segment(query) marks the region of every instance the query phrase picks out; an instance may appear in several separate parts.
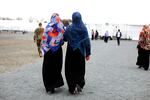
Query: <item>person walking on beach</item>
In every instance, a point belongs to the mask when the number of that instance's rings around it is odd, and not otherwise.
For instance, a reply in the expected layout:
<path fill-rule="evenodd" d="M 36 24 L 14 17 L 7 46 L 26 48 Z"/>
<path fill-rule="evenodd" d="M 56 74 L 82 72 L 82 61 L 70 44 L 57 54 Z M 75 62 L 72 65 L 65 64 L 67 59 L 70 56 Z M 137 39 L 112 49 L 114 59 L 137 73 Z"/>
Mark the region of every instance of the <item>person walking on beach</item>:
<path fill-rule="evenodd" d="M 144 25 L 142 31 L 140 32 L 138 44 L 137 46 L 138 50 L 138 55 L 136 65 L 140 66 L 137 68 L 142 68 L 142 67 L 146 70 L 150 69 L 149 68 L 149 63 L 150 49 L 150 29 L 148 25 Z"/>
<path fill-rule="evenodd" d="M 120 45 L 120 41 L 122 34 L 119 28 L 118 31 L 116 33 L 117 42 L 118 46 Z"/>
<path fill-rule="evenodd" d="M 41 46 L 41 44 L 42 36 L 44 32 L 44 28 L 42 27 L 42 23 L 39 23 L 39 27 L 35 29 L 34 34 L 34 42 L 36 42 L 38 50 L 39 56 L 42 57 Z"/>
<path fill-rule="evenodd" d="M 78 12 L 74 12 L 72 15 L 72 24 L 67 27 L 64 34 L 64 40 L 68 42 L 66 54 L 65 63 L 65 76 L 67 81 L 68 87 L 70 89 L 68 89 L 71 94 L 73 94 L 77 93 L 82 92 L 82 90 L 85 84 L 85 59 L 88 60 L 90 59 L 91 51 L 91 47 L 90 40 L 88 34 L 87 28 L 86 27 L 82 21 L 81 14 Z"/>
<path fill-rule="evenodd" d="M 47 93 L 54 93 L 56 88 L 60 87 L 64 85 L 64 83 L 61 72 L 62 70 L 62 63 L 63 59 L 62 48 L 63 42 L 64 26 L 58 14 L 57 13 L 53 13 L 50 21 L 47 25 L 45 29 L 45 31 L 42 37 L 42 44 L 41 42 L 42 48 L 42 52 L 44 56 L 43 63 L 42 73 L 43 77 L 43 82 Z"/>

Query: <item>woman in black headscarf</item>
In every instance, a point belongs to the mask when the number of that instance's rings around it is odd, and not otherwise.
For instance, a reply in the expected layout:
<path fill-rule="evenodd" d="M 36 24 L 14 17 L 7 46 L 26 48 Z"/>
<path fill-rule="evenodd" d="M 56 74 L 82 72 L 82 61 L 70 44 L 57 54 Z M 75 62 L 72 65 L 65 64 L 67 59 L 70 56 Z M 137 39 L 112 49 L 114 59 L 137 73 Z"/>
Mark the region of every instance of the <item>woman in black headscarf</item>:
<path fill-rule="evenodd" d="M 85 59 L 88 60 L 90 59 L 91 51 L 91 47 L 90 40 L 88 34 L 87 29 L 83 22 L 82 21 L 81 14 L 78 12 L 74 12 L 72 16 L 72 24 L 69 26 L 67 28 L 64 34 L 64 40 L 68 42 L 66 54 L 65 65 L 65 74 L 67 82 L 69 88 L 69 92 L 72 94 L 75 94 L 77 92 L 81 92 L 85 84 L 85 77 L 84 79 L 85 73 Z"/>

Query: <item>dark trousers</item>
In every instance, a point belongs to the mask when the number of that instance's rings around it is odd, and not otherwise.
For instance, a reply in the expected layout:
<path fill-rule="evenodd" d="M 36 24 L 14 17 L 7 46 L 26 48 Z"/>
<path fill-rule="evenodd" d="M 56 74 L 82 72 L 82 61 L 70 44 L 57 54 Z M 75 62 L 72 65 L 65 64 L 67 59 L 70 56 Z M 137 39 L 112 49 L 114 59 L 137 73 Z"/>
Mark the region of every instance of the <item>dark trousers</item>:
<path fill-rule="evenodd" d="M 93 34 L 91 40 L 94 40 L 94 36 Z"/>
<path fill-rule="evenodd" d="M 106 42 L 108 42 L 108 38 L 110 37 L 104 37 L 104 42 L 108 43 Z"/>
<path fill-rule="evenodd" d="M 117 37 L 117 44 L 120 45 L 120 37 Z"/>

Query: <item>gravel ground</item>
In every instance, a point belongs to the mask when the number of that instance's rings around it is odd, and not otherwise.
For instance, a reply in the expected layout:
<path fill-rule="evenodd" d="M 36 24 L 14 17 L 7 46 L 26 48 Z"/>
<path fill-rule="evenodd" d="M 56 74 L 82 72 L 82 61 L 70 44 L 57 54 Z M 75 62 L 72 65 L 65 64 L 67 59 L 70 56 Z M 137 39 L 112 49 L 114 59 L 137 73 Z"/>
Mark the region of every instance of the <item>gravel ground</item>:
<path fill-rule="evenodd" d="M 36 53 L 33 54 L 37 59 L 34 60 L 34 62 L 22 65 L 16 69 L 15 70 L 3 73 L 0 74 L 0 100 L 150 100 L 150 72 L 142 69 L 138 69 L 136 65 L 135 64 L 137 56 L 137 51 L 136 49 L 137 41 L 121 41 L 121 45 L 117 47 L 117 42 L 114 40 L 107 43 L 105 43 L 100 40 L 96 40 L 98 41 L 92 41 L 92 53 L 91 60 L 86 63 L 86 84 L 84 89 L 82 93 L 80 94 L 74 95 L 70 95 L 68 92 L 66 83 L 64 75 L 64 66 L 62 72 L 65 83 L 63 87 L 58 89 L 55 94 L 49 94 L 45 93 L 45 90 L 43 85 L 41 69 L 42 69 L 42 60 L 44 59 L 36 57 Z M 64 56 L 65 54 L 65 45 L 64 47 Z"/>

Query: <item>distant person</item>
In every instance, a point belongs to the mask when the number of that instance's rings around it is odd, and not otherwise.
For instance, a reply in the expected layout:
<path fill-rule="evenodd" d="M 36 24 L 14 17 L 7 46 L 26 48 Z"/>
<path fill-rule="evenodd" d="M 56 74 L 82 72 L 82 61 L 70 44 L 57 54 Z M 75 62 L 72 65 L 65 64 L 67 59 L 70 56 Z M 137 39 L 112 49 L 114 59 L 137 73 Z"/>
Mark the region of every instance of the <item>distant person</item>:
<path fill-rule="evenodd" d="M 35 29 L 34 34 L 34 42 L 36 42 L 38 50 L 39 56 L 42 57 L 41 46 L 41 44 L 42 36 L 44 32 L 44 28 L 42 27 L 42 23 L 39 23 L 39 27 Z"/>
<path fill-rule="evenodd" d="M 104 42 L 106 42 L 107 43 L 109 38 L 109 34 L 107 30 L 104 35 Z"/>
<path fill-rule="evenodd" d="M 62 66 L 63 58 L 62 49 L 63 41 L 64 27 L 58 14 L 57 13 L 53 13 L 55 14 L 52 14 L 50 21 L 47 25 L 45 29 L 45 31 L 42 38 L 42 44 L 41 42 L 42 48 L 42 52 L 44 56 L 43 63 L 42 73 L 43 77 L 43 82 L 47 93 L 54 93 L 56 88 L 60 87 L 64 85 L 64 83 L 61 72 L 62 70 Z"/>
<path fill-rule="evenodd" d="M 78 12 L 74 12 L 72 16 L 72 24 L 69 26 L 67 28 L 64 34 L 64 40 L 68 42 L 66 54 L 65 65 L 65 74 L 70 93 L 73 94 L 77 93 L 82 92 L 82 90 L 85 84 L 85 62 L 86 64 L 85 60 L 89 60 L 90 59 L 91 51 L 91 47 L 90 40 L 88 34 L 87 28 L 86 27 L 82 21 L 82 18 L 80 13 Z"/>
<path fill-rule="evenodd" d="M 138 55 L 136 65 L 140 66 L 138 67 L 140 68 L 144 68 L 146 70 L 150 69 L 149 68 L 149 63 L 150 49 L 150 29 L 148 25 L 144 25 L 142 31 L 140 32 L 138 44 L 137 46 L 138 50 Z"/>
<path fill-rule="evenodd" d="M 91 32 L 92 36 L 91 40 L 94 40 L 95 38 L 95 34 L 93 28 Z"/>
<path fill-rule="evenodd" d="M 97 40 L 99 35 L 98 31 L 96 29 L 95 36 L 95 40 Z"/>
<path fill-rule="evenodd" d="M 118 31 L 116 33 L 117 43 L 119 47 L 120 44 L 120 40 L 122 36 L 122 34 L 119 28 Z"/>

